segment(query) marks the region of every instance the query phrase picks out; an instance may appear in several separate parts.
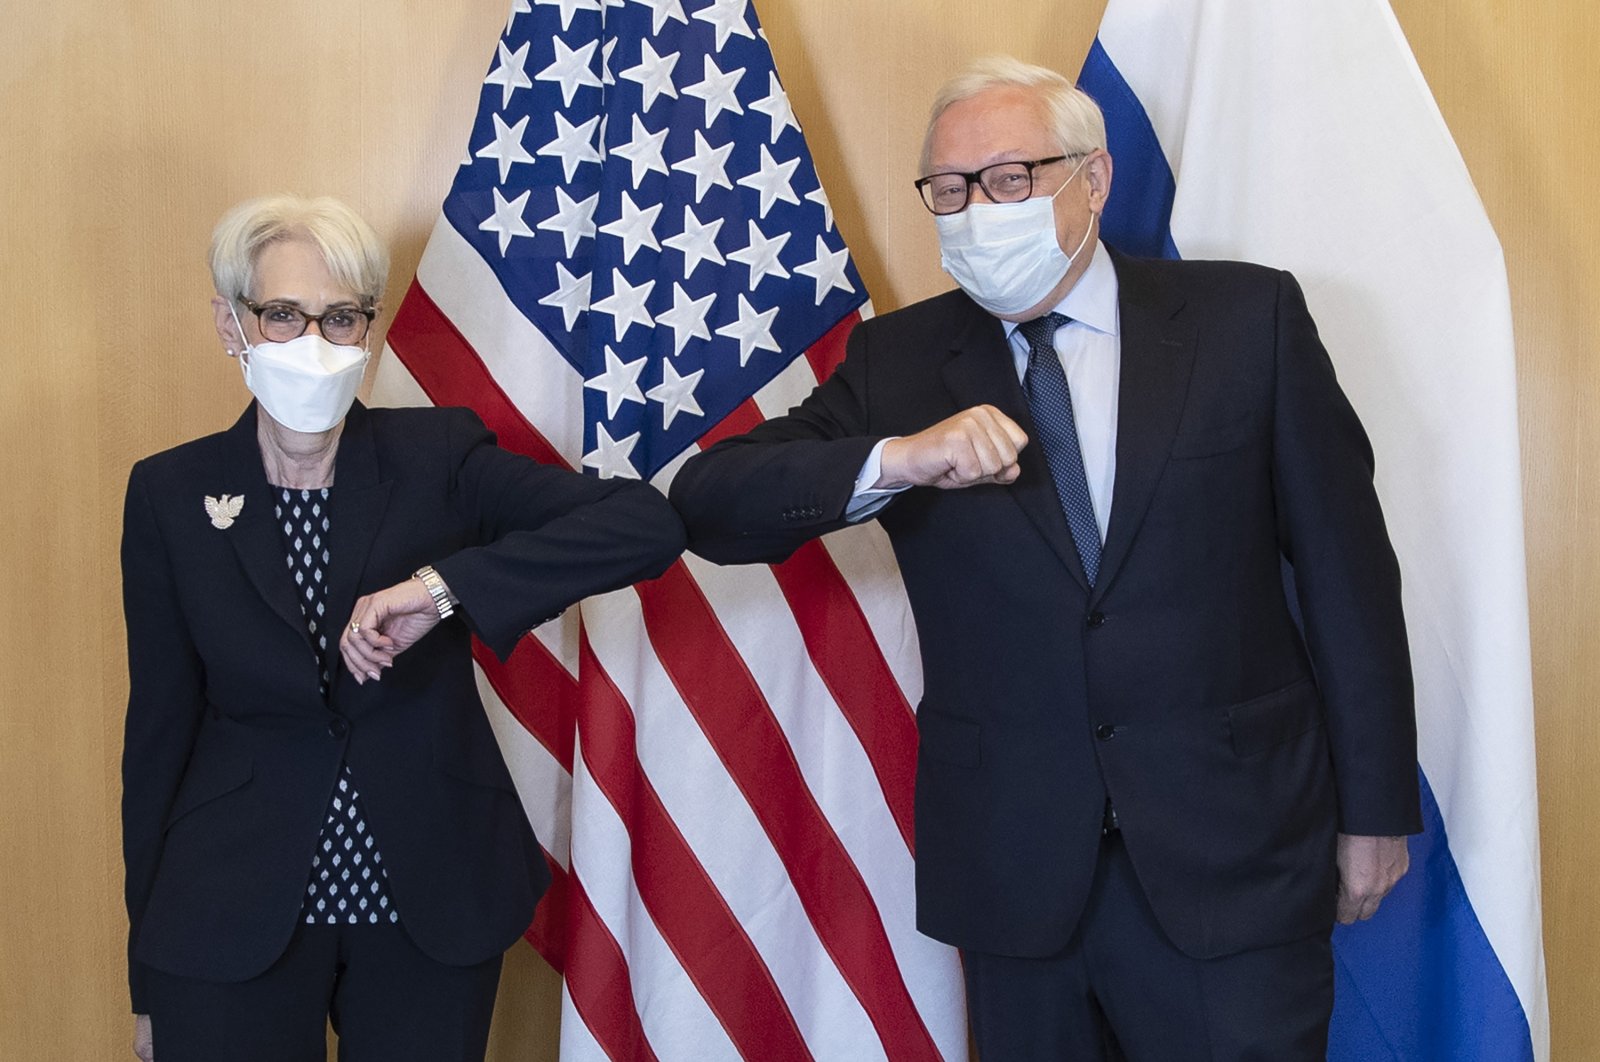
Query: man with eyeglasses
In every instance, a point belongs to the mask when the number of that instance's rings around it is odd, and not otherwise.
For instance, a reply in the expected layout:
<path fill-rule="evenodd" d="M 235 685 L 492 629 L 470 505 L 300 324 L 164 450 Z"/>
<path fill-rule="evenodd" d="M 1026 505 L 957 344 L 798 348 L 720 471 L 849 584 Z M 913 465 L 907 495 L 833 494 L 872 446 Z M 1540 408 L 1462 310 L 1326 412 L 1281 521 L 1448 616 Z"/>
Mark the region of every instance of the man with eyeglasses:
<path fill-rule="evenodd" d="M 798 408 L 687 462 L 671 488 L 696 552 L 721 563 L 780 561 L 810 537 L 876 517 L 892 539 L 918 629 L 924 669 L 916 800 L 917 905 L 920 929 L 962 949 L 974 1032 L 986 1062 L 1038 1059 L 1323 1059 L 1333 995 L 1332 924 L 1368 918 L 1407 868 L 1406 834 L 1420 830 L 1412 691 L 1397 567 L 1372 485 L 1372 453 L 1290 275 L 1242 263 L 1144 261 L 1116 254 L 1095 239 L 1114 173 L 1098 107 L 1057 73 L 1003 58 L 978 64 L 943 88 L 933 106 L 916 187 L 938 230 L 943 264 L 960 289 L 861 324 L 839 369 Z"/>

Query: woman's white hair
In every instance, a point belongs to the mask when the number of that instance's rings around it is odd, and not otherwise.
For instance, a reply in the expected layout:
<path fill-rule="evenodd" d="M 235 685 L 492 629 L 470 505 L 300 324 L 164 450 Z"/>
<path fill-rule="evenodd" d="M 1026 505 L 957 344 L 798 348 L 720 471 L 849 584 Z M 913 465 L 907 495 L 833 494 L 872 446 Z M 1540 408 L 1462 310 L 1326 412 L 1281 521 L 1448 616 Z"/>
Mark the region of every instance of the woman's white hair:
<path fill-rule="evenodd" d="M 257 258 L 263 246 L 283 240 L 302 239 L 316 246 L 334 279 L 357 294 L 366 306 L 375 304 L 384 290 L 388 269 L 388 253 L 371 226 L 342 201 L 330 197 L 306 198 L 290 195 L 272 195 L 244 201 L 226 212 L 213 231 L 209 260 L 216 293 L 230 300 L 251 295 Z"/>
<path fill-rule="evenodd" d="M 1063 153 L 1071 155 L 1107 148 L 1104 118 L 1097 103 L 1066 78 L 1055 71 L 1007 56 L 993 56 L 977 60 L 945 83 L 938 92 L 931 107 L 923 142 L 919 168 L 924 176 L 930 169 L 931 137 L 934 124 L 948 107 L 994 88 L 1015 87 L 1036 92 L 1044 106 Z"/>

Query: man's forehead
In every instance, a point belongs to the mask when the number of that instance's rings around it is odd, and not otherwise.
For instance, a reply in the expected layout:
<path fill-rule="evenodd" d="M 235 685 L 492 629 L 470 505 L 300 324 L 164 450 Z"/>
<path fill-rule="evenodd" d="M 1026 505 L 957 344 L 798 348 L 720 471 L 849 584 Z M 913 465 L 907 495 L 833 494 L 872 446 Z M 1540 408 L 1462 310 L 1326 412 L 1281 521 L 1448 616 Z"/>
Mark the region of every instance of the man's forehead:
<path fill-rule="evenodd" d="M 1044 103 L 1036 93 L 1020 88 L 1005 86 L 991 89 L 952 104 L 935 120 L 930 144 L 932 161 L 936 164 L 982 165 L 995 161 L 1037 157 L 1038 152 L 1054 150 L 1055 139 Z"/>

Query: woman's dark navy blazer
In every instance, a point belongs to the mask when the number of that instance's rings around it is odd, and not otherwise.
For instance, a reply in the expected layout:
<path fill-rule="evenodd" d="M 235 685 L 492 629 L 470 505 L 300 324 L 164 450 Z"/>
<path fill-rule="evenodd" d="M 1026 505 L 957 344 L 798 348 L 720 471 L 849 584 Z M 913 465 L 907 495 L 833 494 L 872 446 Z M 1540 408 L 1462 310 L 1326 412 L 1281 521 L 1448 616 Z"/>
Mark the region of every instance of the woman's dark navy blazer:
<path fill-rule="evenodd" d="M 506 453 L 472 412 L 458 409 L 369 410 L 357 404 L 344 422 L 331 497 L 329 621 L 345 623 L 358 596 L 399 583 L 428 563 L 439 571 L 463 607 L 399 657 L 379 682 L 360 684 L 339 664 L 328 700 L 319 694 L 317 662 L 290 579 L 257 440 L 255 405 L 230 429 L 142 460 L 132 470 L 126 501 L 122 555 L 130 676 L 123 768 L 124 849 L 134 1011 L 147 1012 L 141 982 L 148 967 L 191 978 L 233 982 L 259 975 L 283 952 L 293 933 L 330 794 L 344 762 L 357 779 L 404 929 L 423 952 L 445 964 L 476 964 L 505 950 L 525 929 L 550 876 L 476 692 L 470 646 L 472 633 L 505 659 L 523 634 L 580 599 L 661 574 L 683 548 L 682 524 L 660 493 L 642 484 L 597 480 Z M 231 526 L 215 527 L 204 500 L 226 495 L 245 500 Z"/>

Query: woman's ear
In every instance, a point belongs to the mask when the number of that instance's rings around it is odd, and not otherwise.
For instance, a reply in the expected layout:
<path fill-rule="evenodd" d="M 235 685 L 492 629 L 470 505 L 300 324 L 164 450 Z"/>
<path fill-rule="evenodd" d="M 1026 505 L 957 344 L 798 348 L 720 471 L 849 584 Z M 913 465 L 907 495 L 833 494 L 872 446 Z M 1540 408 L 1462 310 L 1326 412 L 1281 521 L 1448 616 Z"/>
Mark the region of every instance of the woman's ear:
<path fill-rule="evenodd" d="M 216 330 L 223 343 L 225 350 L 230 357 L 245 353 L 246 346 L 240 331 L 240 327 L 228 300 L 220 296 L 214 296 L 212 300 Z"/>

